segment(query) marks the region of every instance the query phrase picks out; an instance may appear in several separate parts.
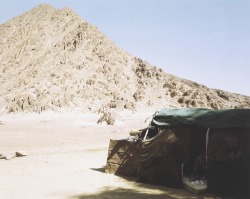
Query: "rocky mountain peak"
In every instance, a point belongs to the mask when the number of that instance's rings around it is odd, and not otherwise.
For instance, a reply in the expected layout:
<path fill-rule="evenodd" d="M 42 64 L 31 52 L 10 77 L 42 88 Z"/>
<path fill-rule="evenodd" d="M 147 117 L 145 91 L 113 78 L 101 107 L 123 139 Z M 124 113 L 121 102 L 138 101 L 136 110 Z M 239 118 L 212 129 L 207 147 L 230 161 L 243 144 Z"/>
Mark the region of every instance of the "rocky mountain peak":
<path fill-rule="evenodd" d="M 250 97 L 234 94 L 220 90 L 210 89 L 205 86 L 165 73 L 160 69 L 140 59 L 136 58 L 119 48 L 95 27 L 82 19 L 69 8 L 58 10 L 47 4 L 41 5 L 22 15 L 8 21 L 0 26 L 0 109 L 10 112 L 27 111 L 40 112 L 44 110 L 55 110 L 63 108 L 78 109 L 85 111 L 102 111 L 108 109 L 125 109 L 138 110 L 149 107 L 204 107 L 217 109 L 224 108 L 245 108 L 250 107 Z"/>

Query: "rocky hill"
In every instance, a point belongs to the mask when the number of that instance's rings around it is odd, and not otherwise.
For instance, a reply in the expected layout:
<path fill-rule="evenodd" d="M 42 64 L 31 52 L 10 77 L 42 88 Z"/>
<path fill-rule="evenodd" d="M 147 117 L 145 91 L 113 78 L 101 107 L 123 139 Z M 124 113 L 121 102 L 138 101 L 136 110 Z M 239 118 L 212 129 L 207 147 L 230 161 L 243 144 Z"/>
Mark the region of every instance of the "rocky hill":
<path fill-rule="evenodd" d="M 250 108 L 250 97 L 214 89 L 168 74 L 144 61 L 129 54 L 118 47 L 95 27 L 82 19 L 69 8 L 59 10 L 47 5 L 40 5 L 32 10 L 5 23 L 0 26 L 0 109 L 8 112 L 29 111 L 40 112 L 46 110 L 57 110 L 63 108 L 76 109 L 88 112 L 104 111 L 108 109 L 115 109 L 120 110 L 124 109 L 139 110 L 146 107 L 204 107 L 216 109 L 225 108 Z"/>

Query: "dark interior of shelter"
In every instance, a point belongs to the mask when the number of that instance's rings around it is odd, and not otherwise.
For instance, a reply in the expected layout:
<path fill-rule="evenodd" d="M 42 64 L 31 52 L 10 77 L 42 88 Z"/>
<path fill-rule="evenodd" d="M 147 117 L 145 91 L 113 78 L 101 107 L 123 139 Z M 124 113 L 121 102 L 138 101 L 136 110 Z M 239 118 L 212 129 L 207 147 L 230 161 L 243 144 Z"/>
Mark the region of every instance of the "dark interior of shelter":
<path fill-rule="evenodd" d="M 190 134 L 190 139 L 185 153 L 183 162 L 184 162 L 183 172 L 183 176 L 189 177 L 190 181 L 202 180 L 206 180 L 206 135 L 207 129 L 203 128 L 193 128 Z"/>

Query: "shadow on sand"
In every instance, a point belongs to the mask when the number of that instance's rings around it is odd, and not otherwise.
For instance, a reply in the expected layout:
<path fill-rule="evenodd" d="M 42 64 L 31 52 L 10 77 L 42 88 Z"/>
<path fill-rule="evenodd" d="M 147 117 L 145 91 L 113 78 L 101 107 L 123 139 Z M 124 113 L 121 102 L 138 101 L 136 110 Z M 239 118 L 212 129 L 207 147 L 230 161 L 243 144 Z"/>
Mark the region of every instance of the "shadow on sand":
<path fill-rule="evenodd" d="M 104 166 L 100 168 L 91 168 L 91 170 L 96 171 L 103 173 L 105 173 L 105 166 Z"/>
<path fill-rule="evenodd" d="M 71 197 L 69 198 L 72 199 L 224 199 L 224 197 L 221 197 L 209 195 L 201 195 L 197 196 L 180 189 L 164 188 L 155 187 L 151 186 L 150 189 L 155 190 L 154 188 L 160 190 L 160 193 L 150 193 L 150 190 L 144 191 L 138 191 L 136 187 L 133 189 L 117 188 L 115 189 L 107 187 L 104 188 L 100 191 L 96 193 L 92 194 L 84 194 Z"/>
<path fill-rule="evenodd" d="M 176 198 L 185 199 L 189 199 L 193 198 L 195 199 L 198 197 L 187 197 L 183 195 L 179 195 L 173 192 L 171 194 L 168 190 L 168 193 L 154 194 L 147 192 L 140 192 L 135 189 L 130 189 L 120 188 L 112 189 L 108 187 L 106 187 L 101 191 L 97 193 L 93 194 L 84 194 L 82 195 L 74 196 L 70 199 L 171 199 Z M 174 194 L 175 196 L 170 196 Z"/>
<path fill-rule="evenodd" d="M 126 180 L 134 182 L 134 188 L 124 188 L 104 187 L 99 191 L 95 193 L 91 194 L 83 194 L 70 197 L 69 199 L 129 199 L 127 198 L 134 199 L 222 199 L 224 197 L 214 196 L 209 194 L 199 195 L 195 195 L 183 189 L 178 189 L 161 186 L 157 186 L 148 184 L 141 183 L 137 183 L 135 178 L 130 178 L 119 176 Z M 105 169 L 105 167 L 101 167 L 103 168 L 91 168 L 91 170 L 104 173 Z"/>

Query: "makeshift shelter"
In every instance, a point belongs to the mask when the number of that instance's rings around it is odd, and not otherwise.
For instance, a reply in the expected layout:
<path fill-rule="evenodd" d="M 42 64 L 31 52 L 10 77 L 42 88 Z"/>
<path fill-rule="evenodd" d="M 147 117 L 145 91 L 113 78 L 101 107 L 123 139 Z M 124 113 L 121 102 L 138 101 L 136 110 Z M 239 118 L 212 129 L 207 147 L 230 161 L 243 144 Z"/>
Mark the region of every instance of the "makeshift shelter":
<path fill-rule="evenodd" d="M 208 192 L 217 193 L 231 196 L 239 198 L 250 198 L 250 109 L 211 110 L 205 109 L 192 109 L 186 108 L 184 109 L 163 109 L 155 114 L 148 129 L 143 132 L 144 139 L 141 141 L 139 162 L 138 165 L 138 177 L 140 181 L 156 184 L 160 184 L 168 186 L 179 187 L 183 186 L 183 178 L 186 177 L 190 178 L 195 172 L 197 174 L 196 166 L 198 161 L 203 158 L 205 164 L 205 168 L 199 170 L 206 181 Z"/>
<path fill-rule="evenodd" d="M 241 198 L 250 198 L 250 109 L 232 109 L 224 110 L 192 109 L 187 108 L 183 109 L 164 109 L 158 112 L 154 115 L 149 127 L 139 131 L 137 135 L 136 139 L 122 140 L 111 140 L 109 150 L 107 163 L 105 171 L 109 173 L 133 177 L 137 177 L 139 181 L 154 184 L 158 184 L 175 187 L 180 187 L 187 185 L 190 189 L 192 178 L 200 180 L 204 180 L 205 184 L 195 185 L 195 190 L 200 193 L 205 190 L 209 192 Z"/>

